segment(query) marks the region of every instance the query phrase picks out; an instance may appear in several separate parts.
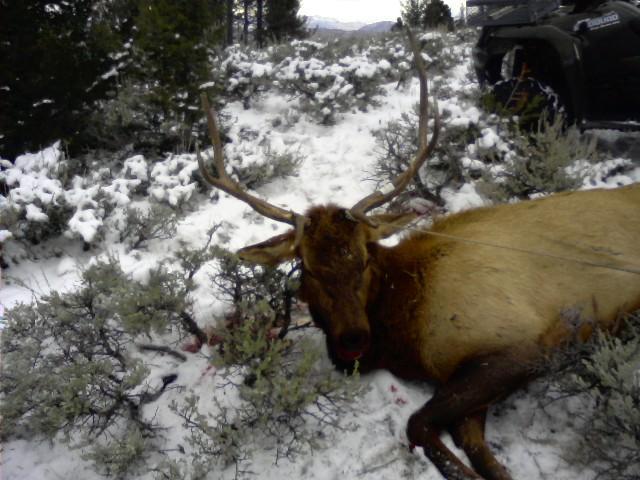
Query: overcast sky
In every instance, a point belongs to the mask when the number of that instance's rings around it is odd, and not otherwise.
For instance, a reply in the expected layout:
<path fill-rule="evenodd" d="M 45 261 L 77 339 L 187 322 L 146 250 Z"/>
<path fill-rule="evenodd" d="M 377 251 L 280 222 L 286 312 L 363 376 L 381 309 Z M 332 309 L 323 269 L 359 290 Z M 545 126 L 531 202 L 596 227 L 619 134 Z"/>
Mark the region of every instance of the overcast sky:
<path fill-rule="evenodd" d="M 401 0 L 301 0 L 301 5 L 300 14 L 308 16 L 319 16 L 332 18 L 343 21 L 358 21 L 369 23 L 386 20 L 391 21 L 395 21 L 400 14 L 401 8 Z M 451 7 L 452 15 L 457 16 L 459 12 L 460 0 L 444 0 Z"/>

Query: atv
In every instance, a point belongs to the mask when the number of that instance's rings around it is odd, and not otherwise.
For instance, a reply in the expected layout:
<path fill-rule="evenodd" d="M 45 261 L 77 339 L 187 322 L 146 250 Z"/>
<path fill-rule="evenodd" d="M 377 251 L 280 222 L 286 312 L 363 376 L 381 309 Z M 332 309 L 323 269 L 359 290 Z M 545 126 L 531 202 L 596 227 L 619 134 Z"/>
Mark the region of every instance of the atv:
<path fill-rule="evenodd" d="M 467 0 L 467 23 L 472 26 L 482 26 L 482 31 L 473 52 L 474 65 L 480 84 L 488 88 L 495 100 L 511 113 L 518 114 L 531 107 L 534 97 L 538 103 L 533 108 L 554 113 L 562 110 L 569 123 L 576 123 L 582 128 L 610 128 L 622 130 L 640 130 L 640 10 L 636 0 L 576 0 L 571 4 L 560 4 L 559 0 Z"/>

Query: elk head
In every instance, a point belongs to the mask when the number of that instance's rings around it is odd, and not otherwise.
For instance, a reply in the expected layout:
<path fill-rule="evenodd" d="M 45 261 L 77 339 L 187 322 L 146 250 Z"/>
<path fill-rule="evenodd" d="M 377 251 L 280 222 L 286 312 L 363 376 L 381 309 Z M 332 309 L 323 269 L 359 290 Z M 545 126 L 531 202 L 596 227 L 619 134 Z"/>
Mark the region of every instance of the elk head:
<path fill-rule="evenodd" d="M 434 102 L 434 129 L 430 142 L 426 138 L 428 115 L 428 92 L 426 68 L 417 43 L 411 31 L 407 30 L 420 80 L 419 150 L 408 169 L 392 180 L 392 187 L 385 192 L 373 192 L 348 209 L 332 205 L 312 207 L 303 215 L 277 207 L 247 192 L 225 172 L 223 150 L 215 115 L 206 95 L 202 96 L 203 107 L 207 116 L 209 135 L 213 145 L 215 176 L 208 171 L 198 151 L 198 161 L 203 178 L 212 185 L 245 202 L 259 213 L 271 219 L 291 225 L 291 230 L 261 243 L 241 249 L 238 253 L 240 258 L 246 261 L 273 266 L 296 257 L 302 261 L 302 273 L 301 298 L 308 303 L 314 321 L 326 334 L 330 353 L 333 359 L 348 363 L 365 356 L 370 346 L 370 327 L 366 311 L 367 300 L 372 280 L 372 259 L 371 245 L 403 228 L 417 216 L 413 213 L 370 215 L 368 212 L 387 203 L 403 191 L 434 149 L 437 141 L 440 125 L 437 107 Z"/>

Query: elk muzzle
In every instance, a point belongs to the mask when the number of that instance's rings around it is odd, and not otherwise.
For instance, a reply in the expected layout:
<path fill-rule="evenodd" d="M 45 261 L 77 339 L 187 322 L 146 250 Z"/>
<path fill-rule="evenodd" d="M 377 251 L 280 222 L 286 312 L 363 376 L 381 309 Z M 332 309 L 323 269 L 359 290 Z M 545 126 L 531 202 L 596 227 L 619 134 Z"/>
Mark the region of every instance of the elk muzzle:
<path fill-rule="evenodd" d="M 371 341 L 371 337 L 368 319 L 362 307 L 354 301 L 352 305 L 344 305 L 344 308 L 338 308 L 333 313 L 336 324 L 333 329 L 333 343 L 338 357 L 342 360 L 351 362 L 359 359 L 366 354 L 369 349 Z"/>

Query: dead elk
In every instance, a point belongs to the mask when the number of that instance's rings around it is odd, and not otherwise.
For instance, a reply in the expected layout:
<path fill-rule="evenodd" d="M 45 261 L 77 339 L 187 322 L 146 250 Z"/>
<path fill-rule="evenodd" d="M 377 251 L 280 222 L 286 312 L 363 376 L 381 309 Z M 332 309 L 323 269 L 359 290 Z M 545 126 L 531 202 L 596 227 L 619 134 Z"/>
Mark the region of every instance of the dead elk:
<path fill-rule="evenodd" d="M 420 149 L 408 170 L 394 180 L 391 191 L 372 193 L 348 210 L 334 205 L 315 206 L 302 215 L 277 207 L 245 191 L 225 173 L 223 153 L 214 111 L 203 96 L 214 153 L 216 176 L 209 172 L 198 154 L 202 175 L 213 185 L 249 204 L 256 212 L 294 227 L 288 232 L 238 252 L 247 261 L 273 265 L 298 257 L 302 264 L 301 298 L 308 303 L 313 320 L 326 333 L 329 355 L 339 369 L 351 368 L 357 359 L 361 371 L 383 368 L 402 378 L 436 381 L 436 394 L 408 420 L 407 435 L 412 444 L 420 446 L 446 479 L 510 479 L 508 471 L 495 459 L 483 436 L 488 406 L 506 397 L 540 372 L 531 368 L 564 343 L 587 338 L 595 327 L 611 330 L 621 314 L 640 307 L 640 184 L 612 190 L 596 190 L 558 194 L 537 200 L 468 211 L 437 220 L 428 231 L 411 234 L 394 247 L 384 247 L 377 242 L 399 231 L 415 218 L 415 214 L 372 214 L 368 212 L 398 196 L 431 153 L 437 141 L 439 121 L 435 106 L 431 141 L 426 141 L 428 110 L 426 72 L 418 47 L 410 35 L 420 79 Z M 472 468 L 463 463 L 439 438 L 442 431 L 449 431 L 468 457 Z M 582 322 L 569 322 L 563 311 L 579 311 Z"/>

